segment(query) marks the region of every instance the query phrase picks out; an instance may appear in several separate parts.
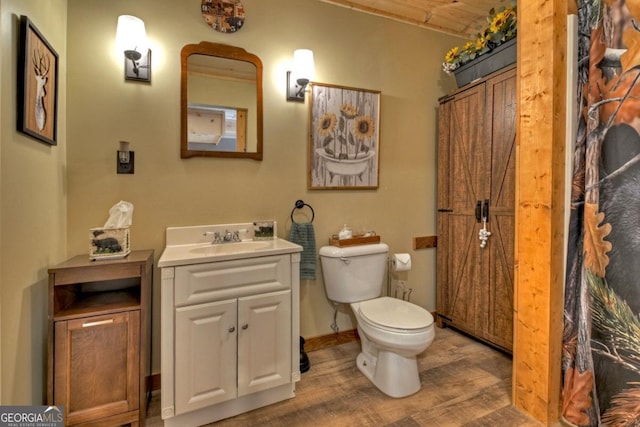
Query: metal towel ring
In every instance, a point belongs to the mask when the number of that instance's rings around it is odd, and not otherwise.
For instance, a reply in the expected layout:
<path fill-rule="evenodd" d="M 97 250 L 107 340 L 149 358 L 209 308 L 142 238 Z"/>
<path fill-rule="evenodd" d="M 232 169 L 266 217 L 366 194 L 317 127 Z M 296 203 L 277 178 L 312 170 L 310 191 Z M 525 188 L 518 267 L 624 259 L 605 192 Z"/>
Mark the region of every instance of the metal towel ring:
<path fill-rule="evenodd" d="M 296 222 L 293 217 L 293 215 L 296 209 L 301 209 L 305 206 L 306 206 L 310 209 L 312 213 L 312 217 L 310 222 L 313 222 L 315 215 L 315 213 L 313 209 L 310 205 L 306 203 L 302 200 L 298 200 L 295 202 L 295 206 L 294 208 L 291 212 L 291 219 L 292 223 Z"/>

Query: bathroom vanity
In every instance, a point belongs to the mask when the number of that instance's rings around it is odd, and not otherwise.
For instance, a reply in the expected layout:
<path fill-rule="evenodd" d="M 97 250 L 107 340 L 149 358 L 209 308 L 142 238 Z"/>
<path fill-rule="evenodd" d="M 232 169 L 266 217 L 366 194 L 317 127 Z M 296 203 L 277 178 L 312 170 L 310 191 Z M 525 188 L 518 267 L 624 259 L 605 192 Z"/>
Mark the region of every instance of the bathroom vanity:
<path fill-rule="evenodd" d="M 165 426 L 194 426 L 206 424 L 295 396 L 295 383 L 300 380 L 299 357 L 299 269 L 302 247 L 282 239 L 254 241 L 252 223 L 167 228 L 165 249 L 158 263 L 161 270 L 161 320 L 162 354 L 161 414 Z"/>

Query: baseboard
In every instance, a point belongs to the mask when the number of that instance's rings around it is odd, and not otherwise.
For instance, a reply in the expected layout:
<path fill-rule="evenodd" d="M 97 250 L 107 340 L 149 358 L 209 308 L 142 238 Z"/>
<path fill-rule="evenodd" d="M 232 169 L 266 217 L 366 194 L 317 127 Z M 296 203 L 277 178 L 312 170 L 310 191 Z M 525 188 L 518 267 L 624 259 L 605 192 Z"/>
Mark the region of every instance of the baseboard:
<path fill-rule="evenodd" d="M 359 340 L 359 337 L 356 329 L 344 331 L 338 333 L 332 334 L 309 338 L 305 338 L 305 342 L 304 349 L 306 353 L 329 347 Z M 161 389 L 161 373 L 156 373 L 150 375 L 149 380 L 151 391 L 156 391 Z"/>
<path fill-rule="evenodd" d="M 151 374 L 149 380 L 151 391 L 155 391 L 160 390 L 161 386 L 161 375 L 160 373 Z"/>
<path fill-rule="evenodd" d="M 309 338 L 305 338 L 305 342 L 304 349 L 306 353 L 329 347 L 359 340 L 359 337 L 356 329 L 353 329 L 332 334 Z"/>

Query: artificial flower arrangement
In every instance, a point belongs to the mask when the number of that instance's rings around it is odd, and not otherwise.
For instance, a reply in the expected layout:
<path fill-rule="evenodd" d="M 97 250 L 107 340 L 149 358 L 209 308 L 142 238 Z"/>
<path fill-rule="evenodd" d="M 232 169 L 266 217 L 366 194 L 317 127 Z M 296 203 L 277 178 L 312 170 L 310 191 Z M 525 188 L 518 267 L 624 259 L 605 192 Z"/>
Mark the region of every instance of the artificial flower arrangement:
<path fill-rule="evenodd" d="M 455 47 L 448 51 L 445 56 L 445 60 L 442 65 L 443 69 L 446 73 L 450 74 L 455 70 L 476 58 L 494 49 L 505 42 L 516 37 L 517 27 L 517 11 L 516 0 L 512 0 L 509 7 L 503 7 L 497 11 L 492 7 L 487 18 L 488 26 L 478 33 L 469 41 L 461 47 Z"/>

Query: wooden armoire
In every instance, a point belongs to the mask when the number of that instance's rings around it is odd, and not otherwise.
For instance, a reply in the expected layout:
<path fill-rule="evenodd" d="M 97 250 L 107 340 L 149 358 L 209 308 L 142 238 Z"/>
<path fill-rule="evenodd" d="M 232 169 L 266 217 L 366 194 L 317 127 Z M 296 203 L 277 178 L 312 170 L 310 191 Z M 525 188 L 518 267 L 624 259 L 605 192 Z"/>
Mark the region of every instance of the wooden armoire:
<path fill-rule="evenodd" d="M 468 85 L 439 100 L 438 189 L 437 233 L 438 237 L 437 264 L 437 321 L 439 326 L 451 326 L 510 353 L 513 346 L 513 309 L 515 205 L 516 68 L 514 64 Z M 486 219 L 486 230 L 491 234 L 482 248 L 479 235 Z"/>

